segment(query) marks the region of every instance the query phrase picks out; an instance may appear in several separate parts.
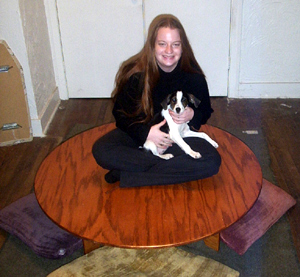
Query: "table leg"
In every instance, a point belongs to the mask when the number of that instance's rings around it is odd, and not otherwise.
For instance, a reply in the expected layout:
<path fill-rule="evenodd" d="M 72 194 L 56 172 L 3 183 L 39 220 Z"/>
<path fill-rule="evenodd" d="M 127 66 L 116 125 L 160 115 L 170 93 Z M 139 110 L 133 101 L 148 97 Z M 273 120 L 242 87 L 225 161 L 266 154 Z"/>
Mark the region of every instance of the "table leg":
<path fill-rule="evenodd" d="M 91 240 L 83 239 L 84 254 L 88 254 L 90 252 L 103 246 L 102 244 Z"/>
<path fill-rule="evenodd" d="M 215 251 L 219 251 L 220 243 L 220 236 L 218 232 L 217 234 L 210 236 L 204 239 L 203 240 L 206 245 L 207 246 L 215 250 Z"/>

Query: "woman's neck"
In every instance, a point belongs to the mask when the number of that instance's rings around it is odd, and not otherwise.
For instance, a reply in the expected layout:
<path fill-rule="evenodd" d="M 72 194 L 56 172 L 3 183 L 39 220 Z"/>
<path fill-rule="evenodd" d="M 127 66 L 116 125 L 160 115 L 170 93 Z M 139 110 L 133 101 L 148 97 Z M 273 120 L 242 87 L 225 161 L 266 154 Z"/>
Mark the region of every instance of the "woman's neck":
<path fill-rule="evenodd" d="M 172 79 L 177 77 L 176 76 L 180 73 L 180 61 L 179 61 L 176 66 L 171 72 L 167 72 L 163 70 L 159 67 L 159 64 L 158 66 L 160 78 L 162 80 L 168 80 Z"/>

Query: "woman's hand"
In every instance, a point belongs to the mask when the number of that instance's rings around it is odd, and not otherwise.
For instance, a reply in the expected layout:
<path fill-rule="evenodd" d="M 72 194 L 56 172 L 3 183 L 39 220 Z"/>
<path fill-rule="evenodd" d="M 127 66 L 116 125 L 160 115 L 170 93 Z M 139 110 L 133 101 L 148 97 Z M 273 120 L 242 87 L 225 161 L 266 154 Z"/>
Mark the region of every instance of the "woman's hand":
<path fill-rule="evenodd" d="M 154 142 L 157 147 L 157 148 L 165 150 L 166 149 L 171 146 L 173 141 L 170 139 L 170 135 L 161 131 L 160 129 L 166 122 L 165 118 L 163 121 L 158 124 L 152 126 L 149 132 L 147 139 L 148 139 Z"/>
<path fill-rule="evenodd" d="M 173 120 L 176 124 L 181 124 L 189 122 L 192 119 L 194 115 L 194 111 L 191 107 L 187 107 L 183 112 L 184 113 L 178 114 L 173 111 L 169 109 L 169 113 L 171 116 Z"/>

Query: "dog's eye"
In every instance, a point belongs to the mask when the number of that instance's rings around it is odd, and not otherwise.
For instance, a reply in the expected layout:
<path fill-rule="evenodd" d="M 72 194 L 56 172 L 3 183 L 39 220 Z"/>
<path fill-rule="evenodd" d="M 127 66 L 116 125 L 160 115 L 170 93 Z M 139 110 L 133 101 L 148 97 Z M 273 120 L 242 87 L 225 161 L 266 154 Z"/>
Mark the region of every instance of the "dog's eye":
<path fill-rule="evenodd" d="M 172 98 L 171 101 L 174 103 L 176 103 L 176 98 Z"/>
<path fill-rule="evenodd" d="M 185 97 L 182 98 L 182 103 L 187 104 L 188 103 L 188 99 Z"/>

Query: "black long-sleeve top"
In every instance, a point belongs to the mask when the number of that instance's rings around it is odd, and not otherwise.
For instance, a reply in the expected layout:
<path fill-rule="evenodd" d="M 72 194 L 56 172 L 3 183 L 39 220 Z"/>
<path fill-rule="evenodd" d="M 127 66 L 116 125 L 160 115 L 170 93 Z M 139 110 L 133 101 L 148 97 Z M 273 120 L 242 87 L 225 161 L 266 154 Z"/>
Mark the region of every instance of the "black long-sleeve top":
<path fill-rule="evenodd" d="M 159 68 L 160 77 L 155 87 L 152 92 L 152 95 L 154 114 L 160 112 L 162 108 L 161 103 L 169 94 L 178 91 L 182 91 L 193 94 L 196 98 L 197 97 L 201 102 L 197 109 L 192 105 L 189 106 L 194 109 L 194 117 L 188 124 L 197 130 L 200 129 L 201 125 L 206 123 L 210 117 L 213 110 L 211 107 L 207 83 L 203 75 L 196 73 L 189 73 L 181 70 L 179 62 L 177 66 L 172 72 L 168 73 L 165 72 Z M 116 121 L 116 126 L 131 136 L 135 140 L 138 145 L 142 146 L 146 140 L 151 127 L 150 125 L 138 121 L 145 118 L 145 113 L 134 117 L 128 116 L 128 114 L 132 114 L 136 111 L 136 106 L 141 97 L 143 89 L 141 80 L 143 77 L 143 73 L 137 73 L 130 77 L 127 83 L 123 88 L 122 92 L 118 94 L 113 110 L 113 114 Z M 123 111 L 127 113 L 126 115 Z"/>

